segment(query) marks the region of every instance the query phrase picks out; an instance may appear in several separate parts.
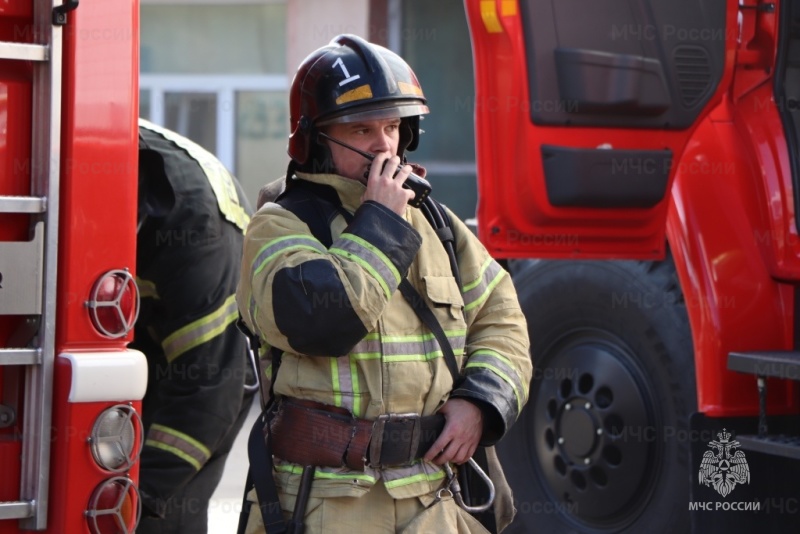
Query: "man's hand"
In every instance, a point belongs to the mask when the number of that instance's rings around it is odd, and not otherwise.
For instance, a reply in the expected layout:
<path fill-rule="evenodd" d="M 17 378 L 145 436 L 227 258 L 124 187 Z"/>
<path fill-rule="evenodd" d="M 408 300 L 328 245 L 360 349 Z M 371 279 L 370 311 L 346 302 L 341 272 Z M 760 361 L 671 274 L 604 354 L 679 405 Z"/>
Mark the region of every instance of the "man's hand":
<path fill-rule="evenodd" d="M 472 456 L 478 445 L 483 429 L 483 419 L 481 410 L 472 402 L 456 398 L 447 401 L 439 411 L 445 415 L 446 421 L 444 428 L 441 434 L 426 454 L 424 459 L 438 465 L 442 465 L 448 462 L 463 464 Z"/>
<path fill-rule="evenodd" d="M 401 188 L 411 171 L 411 165 L 406 165 L 397 173 L 397 169 L 400 164 L 400 158 L 396 156 L 390 156 L 390 152 L 384 152 L 376 155 L 370 168 L 367 183 L 367 188 L 363 200 L 371 200 L 382 204 L 397 214 L 402 216 L 405 211 L 408 201 L 414 197 L 414 191 Z"/>

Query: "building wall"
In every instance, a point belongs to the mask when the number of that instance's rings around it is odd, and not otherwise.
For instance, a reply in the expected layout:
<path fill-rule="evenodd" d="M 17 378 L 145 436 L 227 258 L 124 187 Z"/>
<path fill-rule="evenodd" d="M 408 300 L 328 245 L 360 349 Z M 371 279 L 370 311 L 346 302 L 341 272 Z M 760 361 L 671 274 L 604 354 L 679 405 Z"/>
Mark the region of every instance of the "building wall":
<path fill-rule="evenodd" d="M 370 0 L 287 0 L 287 27 L 286 54 L 287 76 L 291 79 L 296 68 L 309 53 L 326 44 L 334 37 L 340 34 L 349 33 L 368 38 Z"/>

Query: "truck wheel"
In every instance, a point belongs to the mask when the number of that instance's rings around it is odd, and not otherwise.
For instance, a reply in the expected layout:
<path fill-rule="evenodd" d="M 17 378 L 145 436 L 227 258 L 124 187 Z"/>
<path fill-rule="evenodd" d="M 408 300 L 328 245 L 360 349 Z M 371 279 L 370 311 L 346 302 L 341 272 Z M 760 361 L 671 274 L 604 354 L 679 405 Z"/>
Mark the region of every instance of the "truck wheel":
<path fill-rule="evenodd" d="M 517 261 L 511 268 L 523 311 L 527 317 L 534 371 L 529 400 L 518 421 L 497 448 L 515 495 L 518 517 L 507 532 L 525 533 L 594 532 L 689 532 L 688 503 L 691 477 L 688 417 L 697 408 L 691 335 L 686 310 L 672 259 L 659 262 L 607 261 Z"/>

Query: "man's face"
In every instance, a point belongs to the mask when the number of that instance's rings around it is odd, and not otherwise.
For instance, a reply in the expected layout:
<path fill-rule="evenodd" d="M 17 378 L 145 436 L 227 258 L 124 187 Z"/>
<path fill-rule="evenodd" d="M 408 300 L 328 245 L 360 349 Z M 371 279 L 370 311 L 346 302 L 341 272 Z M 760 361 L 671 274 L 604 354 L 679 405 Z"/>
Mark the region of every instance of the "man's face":
<path fill-rule="evenodd" d="M 387 119 L 363 121 L 350 123 L 339 123 L 330 125 L 325 128 L 325 133 L 330 136 L 371 154 L 377 154 L 381 152 L 389 152 L 392 156 L 397 154 L 399 142 L 399 127 L 402 119 L 397 118 Z M 361 155 L 349 149 L 327 140 L 332 155 L 334 164 L 339 174 L 346 177 L 366 183 L 365 174 L 369 167 L 371 162 Z"/>

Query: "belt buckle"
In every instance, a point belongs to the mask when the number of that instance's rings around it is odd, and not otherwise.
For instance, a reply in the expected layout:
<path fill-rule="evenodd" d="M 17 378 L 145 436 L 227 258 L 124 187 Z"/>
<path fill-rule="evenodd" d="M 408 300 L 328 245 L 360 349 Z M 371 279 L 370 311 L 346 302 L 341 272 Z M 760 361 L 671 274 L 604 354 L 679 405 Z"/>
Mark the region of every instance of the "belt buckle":
<path fill-rule="evenodd" d="M 385 467 L 380 461 L 385 427 L 388 422 L 400 422 L 409 420 L 413 420 L 413 425 L 410 438 L 409 457 L 406 463 L 410 463 L 419 445 L 421 430 L 421 418 L 420 414 L 414 413 L 391 413 L 378 416 L 374 422 L 369 448 L 369 466 L 378 469 Z"/>

